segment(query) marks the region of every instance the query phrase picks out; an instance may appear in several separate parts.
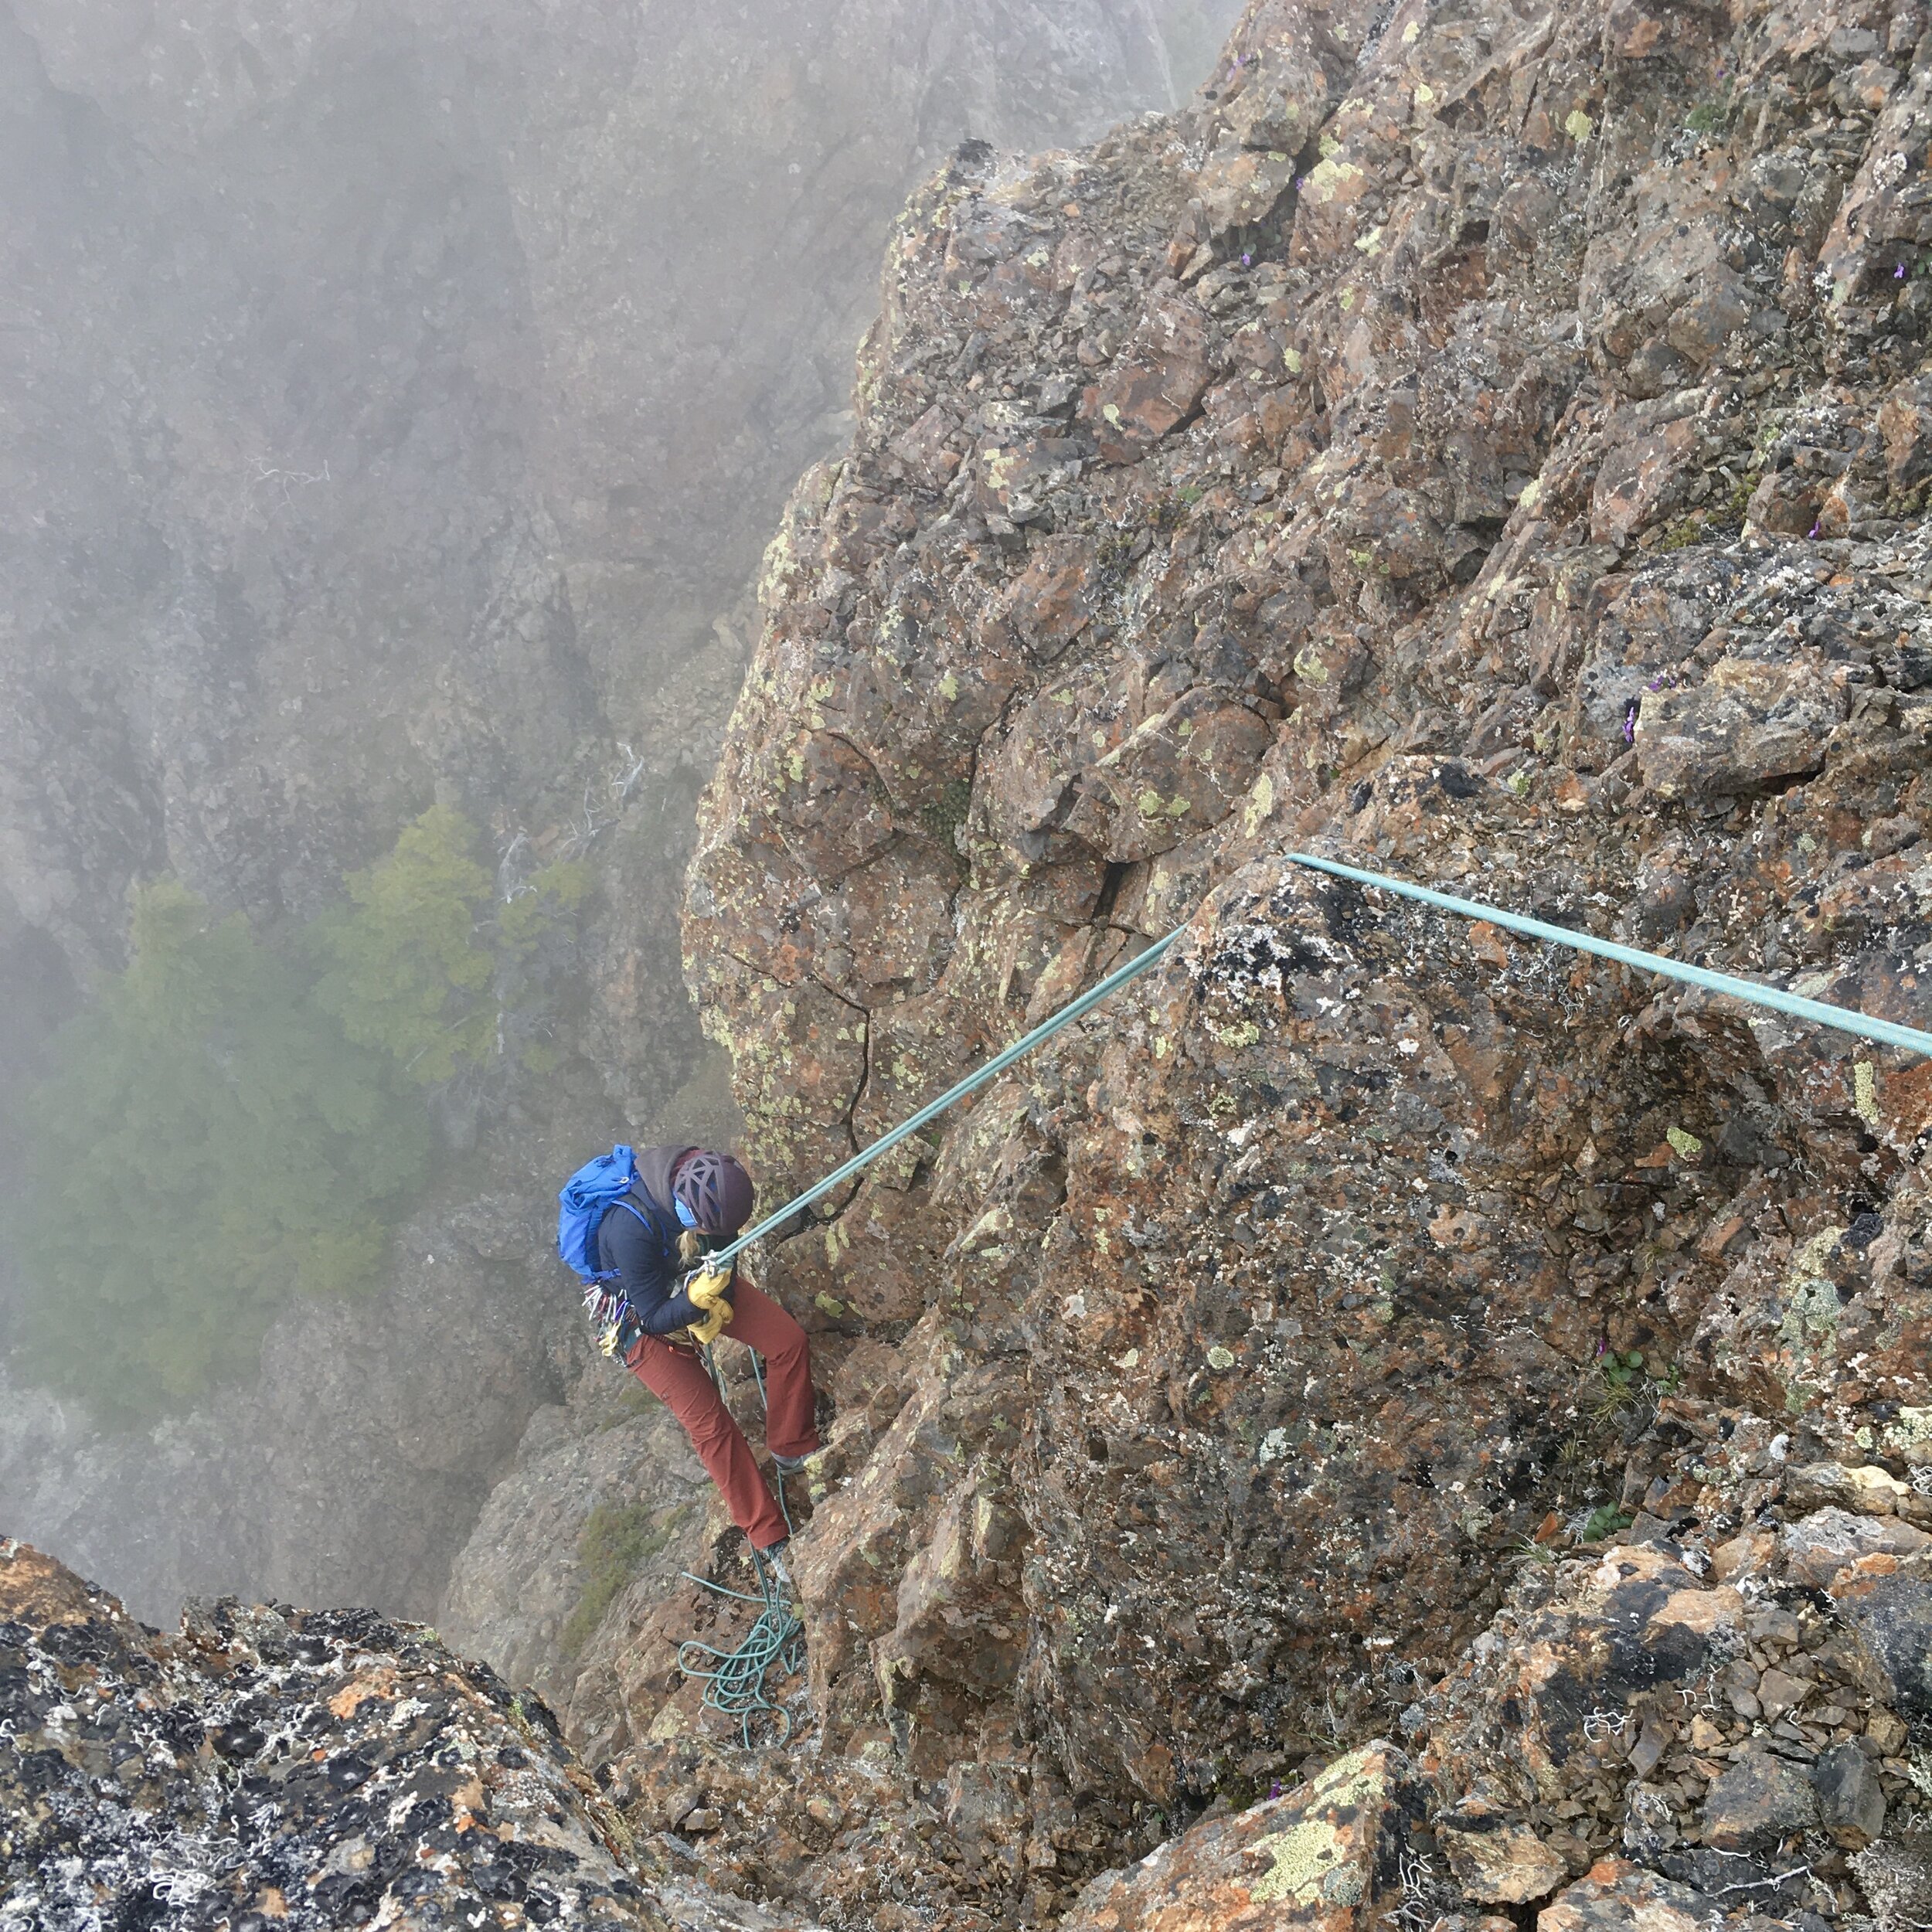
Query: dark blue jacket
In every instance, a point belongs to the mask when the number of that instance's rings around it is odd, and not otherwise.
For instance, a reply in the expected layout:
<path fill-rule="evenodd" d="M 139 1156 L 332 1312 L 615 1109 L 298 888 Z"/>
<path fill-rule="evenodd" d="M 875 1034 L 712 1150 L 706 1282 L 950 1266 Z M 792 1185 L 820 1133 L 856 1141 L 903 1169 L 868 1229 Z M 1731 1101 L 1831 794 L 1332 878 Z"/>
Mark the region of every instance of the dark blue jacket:
<path fill-rule="evenodd" d="M 688 1267 L 679 1257 L 678 1241 L 682 1226 L 672 1204 L 671 1173 L 687 1148 L 673 1146 L 642 1149 L 636 1156 L 639 1186 L 607 1212 L 597 1232 L 598 1254 L 603 1268 L 619 1273 L 621 1288 L 638 1325 L 647 1334 L 663 1337 L 706 1318 L 680 1290 Z"/>

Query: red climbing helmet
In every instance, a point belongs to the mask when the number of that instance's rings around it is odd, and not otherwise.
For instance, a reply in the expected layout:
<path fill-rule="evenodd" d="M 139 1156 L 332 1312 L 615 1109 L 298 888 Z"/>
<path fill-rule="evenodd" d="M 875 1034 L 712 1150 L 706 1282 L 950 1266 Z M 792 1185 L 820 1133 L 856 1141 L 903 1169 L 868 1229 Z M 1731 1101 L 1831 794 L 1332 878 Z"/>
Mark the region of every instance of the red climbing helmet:
<path fill-rule="evenodd" d="M 681 1157 L 672 1174 L 672 1191 L 704 1233 L 715 1236 L 734 1235 L 750 1216 L 754 1197 L 753 1185 L 746 1169 L 734 1157 L 709 1150 L 696 1148 Z"/>

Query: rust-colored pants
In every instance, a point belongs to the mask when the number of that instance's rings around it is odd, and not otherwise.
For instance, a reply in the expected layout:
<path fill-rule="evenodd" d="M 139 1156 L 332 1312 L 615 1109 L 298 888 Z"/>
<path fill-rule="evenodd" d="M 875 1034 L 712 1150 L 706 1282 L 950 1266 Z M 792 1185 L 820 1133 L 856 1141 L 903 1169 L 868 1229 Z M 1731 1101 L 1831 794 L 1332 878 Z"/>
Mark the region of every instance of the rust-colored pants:
<path fill-rule="evenodd" d="M 736 1523 L 755 1548 L 766 1549 L 785 1539 L 787 1532 L 784 1516 L 752 1453 L 697 1352 L 662 1338 L 646 1335 L 631 1352 L 626 1366 L 668 1406 L 685 1431 Z M 781 1306 L 740 1276 L 733 1293 L 734 1317 L 719 1338 L 740 1342 L 756 1349 L 765 1359 L 767 1446 L 774 1454 L 796 1457 L 811 1453 L 818 1445 L 807 1337 L 798 1322 Z"/>

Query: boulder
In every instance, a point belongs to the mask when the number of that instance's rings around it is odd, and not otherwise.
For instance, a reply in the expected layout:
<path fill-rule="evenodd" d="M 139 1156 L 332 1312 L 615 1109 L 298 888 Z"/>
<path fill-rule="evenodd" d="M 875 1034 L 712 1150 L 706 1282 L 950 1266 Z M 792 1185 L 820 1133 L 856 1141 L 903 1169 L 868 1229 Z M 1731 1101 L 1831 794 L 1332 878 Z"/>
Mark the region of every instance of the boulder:
<path fill-rule="evenodd" d="M 1529 1827 L 1498 1819 L 1488 1828 L 1456 1828 L 1439 1822 L 1436 1835 L 1458 1884 L 1469 1897 L 1485 1903 L 1521 1904 L 1548 1896 L 1568 1874 L 1566 1862 Z"/>
<path fill-rule="evenodd" d="M 1882 1835 L 1887 1808 L 1876 1764 L 1856 1741 L 1848 1740 L 1833 1746 L 1821 1753 L 1812 1770 L 1812 1781 L 1817 1794 L 1820 1822 L 1840 1845 L 1857 1851 Z"/>
<path fill-rule="evenodd" d="M 1794 1833 L 1811 1828 L 1820 1821 L 1818 1796 L 1803 1768 L 1763 1749 L 1753 1749 L 1722 1773 L 1711 1784 L 1702 1811 L 1704 1842 L 1717 1850 L 1747 1852 L 1774 1845 Z"/>
<path fill-rule="evenodd" d="M 1932 475 L 1932 379 L 1920 375 L 1897 386 L 1887 394 L 1878 411 L 1877 426 L 1884 447 L 1887 481 L 1894 492 L 1900 494 L 1917 488 Z"/>
<path fill-rule="evenodd" d="M 1205 318 L 1196 306 L 1178 291 L 1151 307 L 1116 367 L 1083 393 L 1080 413 L 1090 427 L 1103 461 L 1116 464 L 1131 464 L 1191 414 L 1208 383 L 1210 371 Z"/>
<path fill-rule="evenodd" d="M 1840 1464 L 1824 1461 L 1790 1470 L 1784 1480 L 1784 1499 L 1788 1508 L 1801 1512 L 1814 1512 L 1829 1508 L 1867 1517 L 1887 1517 L 1904 1512 L 1913 1494 L 1906 1485 L 1877 1465 L 1863 1465 L 1849 1468 Z"/>
<path fill-rule="evenodd" d="M 1261 1932 L 1261 1928 L 1319 1928 L 1321 1932 L 1349 1932 L 1376 1923 L 1400 1892 L 1400 1866 L 1410 1831 L 1423 1815 L 1423 1792 L 1406 1757 L 1388 1743 L 1376 1742 L 1337 1760 L 1309 1784 L 1235 1815 L 1196 1826 L 1131 1869 L 1105 1873 L 1089 1885 L 1062 1924 L 1062 1932 Z"/>
<path fill-rule="evenodd" d="M 1774 535 L 1803 537 L 1816 534 L 1824 496 L 1817 479 L 1794 470 L 1770 471 L 1760 480 L 1747 502 L 1746 521 L 1760 530 Z"/>
<path fill-rule="evenodd" d="M 1730 1910 L 1709 1895 L 1612 1855 L 1598 1861 L 1582 1879 L 1567 1888 L 1537 1915 L 1537 1932 L 1716 1932 L 1743 1922 L 1745 1913 Z"/>
<path fill-rule="evenodd" d="M 1713 665 L 1701 684 L 1645 693 L 1634 720 L 1634 741 L 1643 781 L 1666 799 L 1740 793 L 1815 770 L 1823 764 L 1827 736 L 1847 713 L 1845 695 L 1827 681 L 1820 667 L 1805 662 L 1780 664 L 1724 657 Z"/>
<path fill-rule="evenodd" d="M 1841 1570 L 1869 1556 L 1882 1555 L 1900 1559 L 1912 1556 L 1932 1545 L 1932 1536 L 1893 1518 L 1853 1515 L 1835 1506 L 1820 1509 L 1782 1529 L 1779 1541 L 1787 1574 L 1795 1581 L 1827 1588 Z"/>
<path fill-rule="evenodd" d="M 1892 1693 L 1889 1700 L 1910 1723 L 1932 1720 L 1932 1570 L 1923 1558 L 1906 1566 L 1890 1565 L 1890 1573 L 1841 1573 L 1831 1587 L 1839 1616 L 1853 1628 L 1863 1653 Z"/>

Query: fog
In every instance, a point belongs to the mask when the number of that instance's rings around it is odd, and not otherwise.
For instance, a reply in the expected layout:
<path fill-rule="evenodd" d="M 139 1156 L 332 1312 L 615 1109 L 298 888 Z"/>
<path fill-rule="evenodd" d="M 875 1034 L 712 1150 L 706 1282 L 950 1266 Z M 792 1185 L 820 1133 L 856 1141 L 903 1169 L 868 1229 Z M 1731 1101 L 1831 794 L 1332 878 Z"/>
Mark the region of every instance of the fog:
<path fill-rule="evenodd" d="M 571 1287 L 547 1249 L 549 1202 L 563 1172 L 614 1137 L 726 1136 L 733 1114 L 682 984 L 675 910 L 692 811 L 756 633 L 750 585 L 788 488 L 845 433 L 854 348 L 876 308 L 880 253 L 899 202 L 964 139 L 1029 149 L 1078 141 L 1191 88 L 1238 10 L 1230 0 L 812 0 L 695 8 L 643 0 L 0 0 L 0 1531 L 35 1540 L 161 1617 L 185 1594 L 225 1590 L 434 1614 L 454 1557 L 537 1410 L 564 1399 L 585 1366 Z"/>

